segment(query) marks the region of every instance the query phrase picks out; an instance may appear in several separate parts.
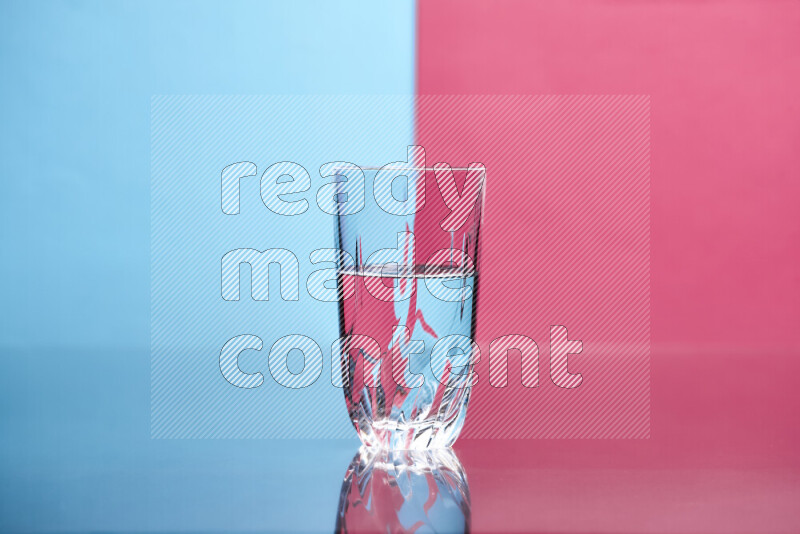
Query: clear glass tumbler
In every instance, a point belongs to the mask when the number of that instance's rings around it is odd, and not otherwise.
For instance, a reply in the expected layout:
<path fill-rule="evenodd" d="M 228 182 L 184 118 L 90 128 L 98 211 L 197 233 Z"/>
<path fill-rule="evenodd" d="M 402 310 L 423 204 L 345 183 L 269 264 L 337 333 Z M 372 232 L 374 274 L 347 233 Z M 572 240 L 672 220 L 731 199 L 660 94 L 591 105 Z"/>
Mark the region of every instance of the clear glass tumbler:
<path fill-rule="evenodd" d="M 339 206 L 336 219 L 336 241 L 339 251 L 338 275 L 340 340 L 338 345 L 344 394 L 349 416 L 362 442 L 368 447 L 392 449 L 420 449 L 451 446 L 464 424 L 478 349 L 473 340 L 476 325 L 480 232 L 485 186 L 485 169 L 480 163 L 457 169 L 441 163 L 429 168 L 419 164 L 420 154 L 409 148 L 408 163 L 400 162 L 380 168 L 359 168 L 346 164 L 336 169 Z"/>

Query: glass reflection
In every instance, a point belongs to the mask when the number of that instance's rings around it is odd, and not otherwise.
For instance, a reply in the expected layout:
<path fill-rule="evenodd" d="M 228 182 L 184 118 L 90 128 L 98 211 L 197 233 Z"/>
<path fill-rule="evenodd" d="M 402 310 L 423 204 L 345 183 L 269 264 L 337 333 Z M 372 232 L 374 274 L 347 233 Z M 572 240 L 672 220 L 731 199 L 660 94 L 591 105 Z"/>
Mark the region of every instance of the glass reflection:
<path fill-rule="evenodd" d="M 461 533 L 470 531 L 470 501 L 468 484 L 464 469 L 451 449 L 442 449 L 409 451 L 373 450 L 362 447 L 356 455 L 347 470 L 341 491 L 335 532 L 340 533 L 367 533 L 436 532 Z"/>

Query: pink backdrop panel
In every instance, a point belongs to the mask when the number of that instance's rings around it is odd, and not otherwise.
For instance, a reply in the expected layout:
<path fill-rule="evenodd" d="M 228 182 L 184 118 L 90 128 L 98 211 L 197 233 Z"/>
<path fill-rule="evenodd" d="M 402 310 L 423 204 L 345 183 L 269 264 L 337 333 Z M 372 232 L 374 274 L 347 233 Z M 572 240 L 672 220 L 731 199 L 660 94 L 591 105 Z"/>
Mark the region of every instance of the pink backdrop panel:
<path fill-rule="evenodd" d="M 456 446 L 470 477 L 475 531 L 525 531 L 536 525 L 541 531 L 628 532 L 795 532 L 800 516 L 793 505 L 800 473 L 800 434 L 798 430 L 800 351 L 797 335 L 800 322 L 800 179 L 800 38 L 800 3 L 792 1 L 760 2 L 573 2 L 438 0 L 418 3 L 418 93 L 422 95 L 650 95 L 650 183 L 651 407 L 650 440 L 549 440 L 509 442 L 462 439 Z M 537 273 L 521 268 L 509 258 L 504 272 L 524 288 L 512 292 L 497 259 L 489 267 L 480 293 L 493 308 L 479 317 L 479 336 L 529 327 L 539 342 L 543 319 L 531 297 Z M 525 231 L 536 217 L 535 181 L 512 175 L 509 179 L 526 189 L 508 193 L 489 170 L 486 251 L 497 250 L 504 240 L 524 247 L 543 237 Z M 480 133 L 467 110 L 451 124 Z M 420 108 L 418 118 L 423 137 L 425 124 L 438 116 Z M 493 218 L 510 204 L 519 210 L 512 216 Z M 586 351 L 590 338 L 576 329 Z M 509 471 L 520 475 L 497 479 L 496 473 Z M 518 407 L 506 404 L 495 409 L 511 411 Z M 474 409 L 482 409 L 477 389 Z M 579 355 L 584 366 L 592 354 Z M 504 147 L 492 147 L 499 158 Z"/>
<path fill-rule="evenodd" d="M 525 0 L 421 2 L 418 9 L 418 94 L 650 94 L 652 171 L 652 286 L 653 342 L 658 345 L 797 349 L 797 325 L 800 318 L 799 228 L 797 202 L 800 197 L 800 109 L 797 98 L 800 75 L 799 4 L 795 2 L 530 2 Z M 529 222 L 530 214 L 520 213 L 503 221 L 508 232 Z M 501 205 L 509 199 L 496 193 L 489 201 Z M 502 178 L 495 175 L 489 190 L 495 193 Z M 522 301 L 509 303 L 527 308 L 533 303 Z M 429 118 L 423 112 L 417 119 L 424 125 Z M 501 239 L 502 229 L 495 229 L 494 239 Z M 500 208 L 490 203 L 489 213 Z"/>
<path fill-rule="evenodd" d="M 480 378 L 473 390 L 463 436 L 467 438 L 641 438 L 649 436 L 650 264 L 650 217 L 649 98 L 645 95 L 519 95 L 419 96 L 417 102 L 417 142 L 425 147 L 428 164 L 443 161 L 462 168 L 476 161 L 486 166 L 486 202 L 482 228 L 476 341 L 482 346 L 482 357 L 476 369 Z M 509 344 L 508 335 L 522 336 Z"/>

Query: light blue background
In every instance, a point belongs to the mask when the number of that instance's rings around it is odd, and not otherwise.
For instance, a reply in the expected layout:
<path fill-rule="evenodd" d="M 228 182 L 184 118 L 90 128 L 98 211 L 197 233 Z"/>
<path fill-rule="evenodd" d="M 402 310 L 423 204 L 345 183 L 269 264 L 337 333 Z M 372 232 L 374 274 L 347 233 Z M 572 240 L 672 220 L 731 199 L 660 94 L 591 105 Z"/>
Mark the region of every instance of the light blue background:
<path fill-rule="evenodd" d="M 342 390 L 331 383 L 341 384 L 338 352 L 333 365 L 332 343 L 339 337 L 336 302 L 317 302 L 306 287 L 312 271 L 333 271 L 334 263 L 311 264 L 311 251 L 335 248 L 333 216 L 319 208 L 316 193 L 332 180 L 319 175 L 320 166 L 333 161 L 353 162 L 362 165 L 386 164 L 406 158 L 407 146 L 413 142 L 413 97 L 406 95 L 179 96 L 154 97 L 152 107 L 151 272 L 152 436 L 162 438 L 229 437 L 300 438 L 348 438 L 352 436 Z M 267 279 L 246 263 L 232 277 L 240 292 L 238 301 L 221 298 L 221 260 L 229 251 L 281 249 L 294 255 L 300 275 L 294 278 L 286 266 L 269 266 L 269 300 L 254 300 L 267 285 Z M 295 161 L 310 174 L 310 190 L 281 196 L 285 201 L 306 202 L 307 211 L 290 216 L 273 212 L 264 204 L 259 186 L 260 178 L 273 163 Z M 263 348 L 240 353 L 237 367 L 249 374 L 261 373 L 264 383 L 253 389 L 237 388 L 222 378 L 220 352 L 225 343 L 239 335 L 258 336 Z M 288 354 L 289 367 L 314 381 L 305 388 L 292 389 L 281 386 L 276 377 L 285 376 L 280 361 L 286 350 L 270 350 L 279 339 L 289 335 L 302 335 L 316 343 L 322 361 L 307 352 L 304 370 L 299 350 Z M 247 160 L 257 166 L 256 175 L 238 179 L 240 213 L 226 215 L 221 208 L 221 173 L 228 165 Z M 365 255 L 378 248 L 395 248 L 401 225 L 379 224 L 373 240 L 364 239 Z M 299 287 L 296 300 L 284 299 L 280 284 Z M 364 184 L 366 204 L 377 210 L 370 183 Z M 266 188 L 271 182 L 268 176 L 262 183 Z"/>
<path fill-rule="evenodd" d="M 153 94 L 408 94 L 413 92 L 414 14 L 412 2 L 191 2 L 3 2 L 0 6 L 1 137 L 3 190 L 2 230 L 4 297 L 0 343 L 3 366 L 0 390 L 0 530 L 285 530 L 326 531 L 332 529 L 341 478 L 357 442 L 221 441 L 152 441 L 149 436 L 149 261 L 150 99 Z"/>

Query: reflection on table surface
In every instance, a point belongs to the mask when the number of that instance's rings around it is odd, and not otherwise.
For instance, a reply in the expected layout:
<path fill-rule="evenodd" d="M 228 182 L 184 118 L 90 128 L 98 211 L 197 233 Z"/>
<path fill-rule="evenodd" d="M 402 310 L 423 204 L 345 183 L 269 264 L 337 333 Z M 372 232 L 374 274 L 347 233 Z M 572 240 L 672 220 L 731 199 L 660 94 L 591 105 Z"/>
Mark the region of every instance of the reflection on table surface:
<path fill-rule="evenodd" d="M 798 396 L 788 396 L 800 371 L 800 358 L 784 358 L 779 372 L 767 365 L 751 365 L 754 355 L 654 354 L 651 440 L 458 440 L 448 461 L 412 460 L 413 470 L 397 459 L 363 458 L 355 434 L 352 440 L 151 440 L 149 431 L 149 353 L 30 352 L 7 354 L 8 372 L 0 374 L 0 532 L 333 532 L 337 524 L 361 525 L 388 515 L 391 524 L 407 529 L 426 521 L 425 525 L 470 525 L 472 532 L 673 533 L 800 533 L 800 436 Z M 748 368 L 748 383 L 741 383 L 741 368 Z M 369 506 L 358 498 L 369 495 Z M 342 494 L 346 505 L 340 517 Z"/>
<path fill-rule="evenodd" d="M 400 451 L 372 450 L 362 447 L 356 455 L 347 470 L 341 491 L 335 531 L 339 533 L 404 532 L 438 532 L 461 533 L 470 531 L 470 500 L 467 479 L 463 468 L 452 449 L 434 449 L 427 451 Z"/>

